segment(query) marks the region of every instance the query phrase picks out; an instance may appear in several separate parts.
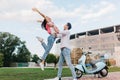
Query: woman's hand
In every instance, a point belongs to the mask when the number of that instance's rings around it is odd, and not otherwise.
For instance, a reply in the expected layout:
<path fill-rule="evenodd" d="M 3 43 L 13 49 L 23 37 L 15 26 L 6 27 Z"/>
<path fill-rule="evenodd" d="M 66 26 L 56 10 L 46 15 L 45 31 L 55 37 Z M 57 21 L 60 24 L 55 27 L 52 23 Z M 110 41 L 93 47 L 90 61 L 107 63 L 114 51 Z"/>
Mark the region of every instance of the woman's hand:
<path fill-rule="evenodd" d="M 58 27 L 55 26 L 53 27 L 56 33 L 57 33 L 58 35 L 59 31 Z"/>
<path fill-rule="evenodd" d="M 32 8 L 32 9 L 34 12 L 38 12 L 45 20 L 46 18 L 47 17 L 36 8 Z"/>
<path fill-rule="evenodd" d="M 37 22 L 41 22 L 40 23 L 44 21 L 40 20 L 37 20 Z"/>
<path fill-rule="evenodd" d="M 40 11 L 36 8 L 32 8 L 33 11 L 38 12 Z"/>

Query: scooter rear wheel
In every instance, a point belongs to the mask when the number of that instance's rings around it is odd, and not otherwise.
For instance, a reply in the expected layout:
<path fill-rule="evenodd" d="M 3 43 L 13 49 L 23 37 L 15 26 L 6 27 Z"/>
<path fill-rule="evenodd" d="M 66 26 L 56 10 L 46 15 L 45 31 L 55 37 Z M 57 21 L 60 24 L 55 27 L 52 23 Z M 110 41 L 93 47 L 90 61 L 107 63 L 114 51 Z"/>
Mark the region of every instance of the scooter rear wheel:
<path fill-rule="evenodd" d="M 77 78 L 81 78 L 83 74 L 83 72 L 81 70 L 77 69 L 75 69 L 76 74 Z"/>
<path fill-rule="evenodd" d="M 108 69 L 105 68 L 100 71 L 100 75 L 103 77 L 106 77 L 108 74 Z"/>

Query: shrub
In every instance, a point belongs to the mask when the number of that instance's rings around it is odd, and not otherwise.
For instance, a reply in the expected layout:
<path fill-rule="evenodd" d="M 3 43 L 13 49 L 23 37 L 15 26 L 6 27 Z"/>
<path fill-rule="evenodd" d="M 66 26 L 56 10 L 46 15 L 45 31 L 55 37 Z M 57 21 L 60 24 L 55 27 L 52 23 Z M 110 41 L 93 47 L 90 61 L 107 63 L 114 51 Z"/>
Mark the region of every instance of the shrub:
<path fill-rule="evenodd" d="M 4 57 L 2 53 L 0 53 L 0 67 L 4 66 L 3 65 L 3 59 Z"/>

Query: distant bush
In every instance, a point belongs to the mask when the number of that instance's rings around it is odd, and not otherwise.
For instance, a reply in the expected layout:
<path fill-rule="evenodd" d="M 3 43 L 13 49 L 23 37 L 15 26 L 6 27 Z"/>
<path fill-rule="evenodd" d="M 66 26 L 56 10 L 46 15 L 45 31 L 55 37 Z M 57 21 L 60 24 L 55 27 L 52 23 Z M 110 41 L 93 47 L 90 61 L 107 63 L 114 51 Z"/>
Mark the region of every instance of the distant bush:
<path fill-rule="evenodd" d="M 4 57 L 2 53 L 0 53 L 0 67 L 4 66 L 3 65 L 3 59 Z"/>

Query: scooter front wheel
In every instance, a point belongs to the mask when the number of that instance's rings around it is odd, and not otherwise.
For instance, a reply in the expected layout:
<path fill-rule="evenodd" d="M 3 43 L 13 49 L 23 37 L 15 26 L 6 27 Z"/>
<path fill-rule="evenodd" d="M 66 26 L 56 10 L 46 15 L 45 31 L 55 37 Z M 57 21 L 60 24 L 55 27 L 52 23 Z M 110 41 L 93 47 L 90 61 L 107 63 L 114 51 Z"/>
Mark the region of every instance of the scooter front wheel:
<path fill-rule="evenodd" d="M 106 77 L 108 74 L 108 69 L 104 69 L 106 68 L 102 69 L 100 72 L 100 74 L 102 77 Z"/>
<path fill-rule="evenodd" d="M 77 69 L 75 69 L 76 74 L 77 78 L 81 78 L 83 74 L 83 72 L 81 70 Z"/>

